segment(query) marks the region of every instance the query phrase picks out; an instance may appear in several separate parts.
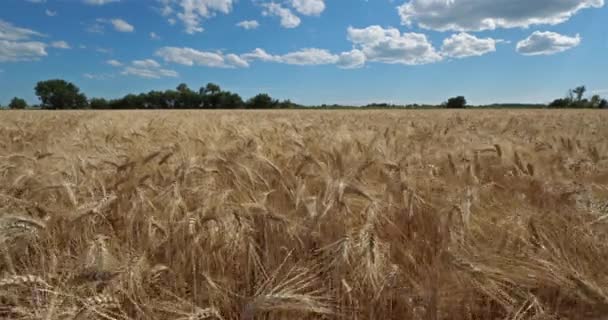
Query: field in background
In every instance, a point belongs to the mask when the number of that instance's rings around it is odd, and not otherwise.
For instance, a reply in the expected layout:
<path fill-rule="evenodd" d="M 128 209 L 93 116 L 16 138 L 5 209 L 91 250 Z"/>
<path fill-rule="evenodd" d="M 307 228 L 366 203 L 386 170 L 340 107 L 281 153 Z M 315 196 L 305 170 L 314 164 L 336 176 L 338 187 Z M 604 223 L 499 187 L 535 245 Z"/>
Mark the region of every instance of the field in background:
<path fill-rule="evenodd" d="M 0 319 L 470 319 L 599 319 L 608 309 L 608 112 L 539 110 L 533 111 L 216 111 L 0 112 Z"/>

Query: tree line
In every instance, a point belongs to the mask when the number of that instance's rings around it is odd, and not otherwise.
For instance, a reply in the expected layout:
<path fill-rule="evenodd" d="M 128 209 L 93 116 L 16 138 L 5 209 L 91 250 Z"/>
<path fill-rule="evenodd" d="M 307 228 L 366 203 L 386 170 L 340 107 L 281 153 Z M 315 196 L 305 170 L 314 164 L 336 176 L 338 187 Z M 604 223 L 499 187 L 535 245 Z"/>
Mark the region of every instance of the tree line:
<path fill-rule="evenodd" d="M 550 103 L 548 107 L 555 108 L 599 108 L 604 109 L 608 108 L 608 101 L 600 96 L 596 94 L 590 97 L 590 99 L 585 98 L 584 96 L 587 91 L 586 86 L 580 86 L 575 88 L 568 91 L 567 95 L 563 98 L 559 98 Z"/>
<path fill-rule="evenodd" d="M 34 106 L 28 106 L 25 100 L 17 97 L 13 98 L 7 108 L 12 109 L 24 109 L 28 108 L 57 110 L 58 109 L 95 109 L 99 110 L 112 109 L 247 109 L 281 109 L 301 107 L 289 100 L 280 101 L 265 93 L 259 94 L 244 102 L 239 94 L 228 91 L 222 90 L 220 86 L 211 82 L 195 91 L 191 89 L 184 83 L 178 85 L 175 90 L 155 91 L 137 94 L 128 94 L 121 98 L 115 99 L 93 98 L 88 99 L 77 86 L 64 80 L 56 79 L 38 82 L 35 88 L 35 93 L 41 103 Z"/>
<path fill-rule="evenodd" d="M 9 102 L 8 109 L 94 109 L 98 110 L 115 109 L 278 109 L 301 108 L 305 107 L 287 100 L 279 101 L 264 92 L 244 101 L 239 94 L 223 90 L 217 84 L 209 83 L 195 91 L 183 83 L 178 85 L 175 90 L 155 91 L 137 94 L 128 94 L 121 98 L 115 99 L 94 98 L 88 99 L 75 84 L 59 79 L 39 81 L 35 87 L 35 93 L 41 104 L 29 106 L 24 99 L 16 97 Z M 588 99 L 584 96 L 586 92 L 586 86 L 580 86 L 568 91 L 566 97 L 557 99 L 546 105 L 529 105 L 519 104 L 476 106 L 490 108 L 509 108 L 513 107 L 522 108 L 536 108 L 540 107 L 557 108 L 608 108 L 608 101 L 598 95 L 594 95 Z M 469 107 L 464 96 L 451 97 L 440 105 L 400 105 L 381 103 L 370 104 L 359 108 L 389 109 L 394 108 L 438 108 L 461 109 Z M 341 105 L 322 105 L 318 106 L 308 106 L 307 108 L 336 109 L 349 107 Z"/>

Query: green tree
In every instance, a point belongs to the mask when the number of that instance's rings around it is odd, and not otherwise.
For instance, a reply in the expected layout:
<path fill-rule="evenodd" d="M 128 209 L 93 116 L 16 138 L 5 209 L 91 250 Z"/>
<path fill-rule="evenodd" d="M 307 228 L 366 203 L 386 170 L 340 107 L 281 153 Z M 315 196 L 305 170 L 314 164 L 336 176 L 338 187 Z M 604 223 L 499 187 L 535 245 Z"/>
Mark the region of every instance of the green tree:
<path fill-rule="evenodd" d="M 572 105 L 572 100 L 571 100 L 567 97 L 565 98 L 560 98 L 556 99 L 547 106 L 550 108 L 567 108 Z"/>
<path fill-rule="evenodd" d="M 589 103 L 591 108 L 598 108 L 602 100 L 600 96 L 596 94 L 592 96 Z"/>
<path fill-rule="evenodd" d="M 585 92 L 586 92 L 586 87 L 584 86 L 579 86 L 572 90 L 572 92 L 575 96 L 577 102 L 581 102 Z"/>
<path fill-rule="evenodd" d="M 25 109 L 28 107 L 27 102 L 23 99 L 16 97 L 14 97 L 8 105 L 9 109 Z"/>
<path fill-rule="evenodd" d="M 445 105 L 446 108 L 455 109 L 461 109 L 466 107 L 467 102 L 464 96 L 457 96 L 459 97 L 455 97 L 449 98 Z"/>
<path fill-rule="evenodd" d="M 608 101 L 606 99 L 602 99 L 599 104 L 598 107 L 598 108 L 603 109 L 608 109 Z"/>
<path fill-rule="evenodd" d="M 292 101 L 288 99 L 289 100 L 284 100 L 278 104 L 278 108 L 282 109 L 286 109 L 293 108 L 297 107 L 297 104 L 293 103 Z"/>
<path fill-rule="evenodd" d="M 92 110 L 93 109 L 99 110 L 102 109 L 107 109 L 109 108 L 109 104 L 107 100 L 103 98 L 92 98 L 89 103 Z"/>
<path fill-rule="evenodd" d="M 172 109 L 178 107 L 179 97 L 180 99 L 180 94 L 178 91 L 172 90 L 166 90 L 163 94 L 163 98 L 162 96 L 164 108 L 167 108 Z"/>
<path fill-rule="evenodd" d="M 72 109 L 87 108 L 87 99 L 85 95 L 81 93 L 79 88 L 73 84 L 65 81 L 65 80 L 56 79 L 54 80 L 50 80 L 38 82 L 35 88 L 35 91 L 41 102 L 41 107 L 44 109 Z"/>
<path fill-rule="evenodd" d="M 252 109 L 267 109 L 274 108 L 278 107 L 278 101 L 275 100 L 267 94 L 259 94 L 254 97 L 248 100 L 246 106 L 247 108 Z"/>
<path fill-rule="evenodd" d="M 182 83 L 180 84 L 176 87 L 176 89 L 177 91 L 181 93 L 182 93 L 186 92 L 191 91 L 187 85 L 188 84 Z"/>
<path fill-rule="evenodd" d="M 161 91 L 155 91 L 153 90 L 145 94 L 144 105 L 145 108 L 152 109 L 162 109 L 166 108 L 166 106 L 164 100 L 164 93 Z"/>
<path fill-rule="evenodd" d="M 143 104 L 141 100 L 138 95 L 133 94 L 129 94 L 122 98 L 121 109 L 136 109 L 142 107 Z"/>
<path fill-rule="evenodd" d="M 225 109 L 240 109 L 244 107 L 244 103 L 242 99 L 238 94 L 226 91 L 224 91 L 219 94 L 218 108 Z"/>
<path fill-rule="evenodd" d="M 213 95 L 219 93 L 221 90 L 220 86 L 216 84 L 212 83 L 208 83 L 205 87 L 201 87 L 199 90 L 199 94 L 202 95 Z"/>

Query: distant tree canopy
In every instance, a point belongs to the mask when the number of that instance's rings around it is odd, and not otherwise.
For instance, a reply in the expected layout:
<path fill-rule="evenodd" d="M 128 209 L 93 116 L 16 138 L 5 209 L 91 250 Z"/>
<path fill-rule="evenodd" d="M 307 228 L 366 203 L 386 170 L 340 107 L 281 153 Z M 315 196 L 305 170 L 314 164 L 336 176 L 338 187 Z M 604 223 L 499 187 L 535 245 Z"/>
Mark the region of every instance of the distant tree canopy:
<path fill-rule="evenodd" d="M 278 105 L 278 101 L 277 101 L 273 99 L 267 94 L 258 94 L 252 98 L 247 101 L 248 108 L 255 109 L 276 108 Z"/>
<path fill-rule="evenodd" d="M 9 109 L 25 109 L 28 107 L 27 102 L 23 99 L 15 97 L 14 97 L 8 105 Z"/>
<path fill-rule="evenodd" d="M 41 108 L 46 109 L 80 109 L 87 108 L 88 104 L 86 96 L 80 92 L 79 88 L 73 84 L 62 80 L 57 79 L 55 80 L 50 80 L 38 82 L 35 88 L 36 95 L 37 95 L 41 102 Z"/>
<path fill-rule="evenodd" d="M 107 100 L 102 98 L 93 98 L 89 100 L 89 105 L 91 109 L 95 109 L 99 110 L 103 109 L 107 109 L 109 108 L 109 104 Z"/>
<path fill-rule="evenodd" d="M 451 109 L 461 109 L 466 107 L 467 102 L 464 96 L 456 96 L 458 97 L 449 98 L 447 102 L 445 103 L 445 107 Z"/>
<path fill-rule="evenodd" d="M 88 108 L 96 110 L 111 109 L 277 109 L 300 108 L 304 107 L 289 100 L 279 101 L 264 92 L 244 101 L 239 94 L 224 90 L 218 85 L 214 83 L 208 83 L 197 90 L 193 90 L 185 83 L 180 83 L 176 88 L 163 91 L 152 90 L 146 93 L 135 94 L 131 93 L 117 99 L 91 98 L 89 101 L 75 84 L 59 79 L 38 82 L 34 91 L 42 104 L 30 108 L 53 109 L 84 109 Z M 568 91 L 565 97 L 556 99 L 548 104 L 495 104 L 475 107 L 482 108 L 595 108 L 608 109 L 608 101 L 597 94 L 588 99 L 584 97 L 588 89 L 582 85 Z M 400 109 L 437 108 L 462 109 L 467 107 L 467 99 L 463 96 L 455 96 L 440 105 L 416 104 L 402 105 L 390 103 L 372 103 L 362 107 L 347 106 L 336 104 L 329 105 L 325 104 L 306 107 L 314 109 L 343 109 L 347 108 L 358 109 Z M 8 107 L 14 109 L 23 109 L 28 107 L 24 99 L 14 98 Z"/>
<path fill-rule="evenodd" d="M 585 99 L 584 96 L 587 90 L 585 86 L 580 86 L 573 89 L 569 90 L 566 97 L 556 99 L 547 106 L 550 108 L 600 108 L 604 109 L 607 108 L 608 102 L 606 99 L 602 99 L 599 95 L 593 95 L 590 99 Z"/>

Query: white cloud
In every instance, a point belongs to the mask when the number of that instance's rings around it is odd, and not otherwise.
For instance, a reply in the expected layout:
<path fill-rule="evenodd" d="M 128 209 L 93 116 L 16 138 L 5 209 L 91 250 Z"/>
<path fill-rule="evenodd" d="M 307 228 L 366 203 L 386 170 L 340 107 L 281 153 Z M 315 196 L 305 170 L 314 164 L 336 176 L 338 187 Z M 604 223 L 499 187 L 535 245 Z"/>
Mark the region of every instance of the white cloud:
<path fill-rule="evenodd" d="M 351 69 L 360 68 L 365 65 L 366 58 L 364 53 L 360 50 L 354 49 L 354 50 L 347 52 L 342 53 L 339 58 L 338 64 L 340 68 L 347 69 Z"/>
<path fill-rule="evenodd" d="M 282 63 L 296 65 L 315 65 L 334 64 L 339 61 L 339 57 L 331 53 L 327 50 L 323 49 L 312 48 L 308 48 L 297 51 L 288 53 L 280 57 L 280 60 Z"/>
<path fill-rule="evenodd" d="M 238 23 L 237 22 L 237 26 L 247 30 L 254 29 L 258 28 L 260 24 L 259 23 L 258 21 L 254 20 L 245 20 L 247 21 L 242 21 Z"/>
<path fill-rule="evenodd" d="M 394 64 L 417 65 L 431 63 L 441 61 L 442 57 L 435 49 L 424 34 L 414 33 L 401 33 L 398 29 L 392 28 L 385 29 L 377 25 L 361 29 L 350 27 L 348 29 L 348 38 L 355 46 L 365 54 L 366 60 L 370 61 Z"/>
<path fill-rule="evenodd" d="M 251 52 L 241 55 L 241 58 L 247 61 L 256 61 L 271 62 L 294 65 L 307 66 L 337 64 L 342 68 L 357 68 L 363 66 L 365 62 L 365 57 L 361 51 L 357 50 L 353 50 L 349 52 L 345 52 L 339 55 L 334 54 L 324 49 L 312 48 L 308 48 L 292 52 L 282 55 L 273 55 L 260 48 L 257 48 Z"/>
<path fill-rule="evenodd" d="M 44 36 L 40 33 L 29 29 L 17 27 L 8 22 L 0 19 L 0 62 L 6 62 L 27 61 L 36 60 L 47 55 L 46 49 L 47 45 L 44 43 L 36 41 L 24 41 L 33 37 Z"/>
<path fill-rule="evenodd" d="M 248 61 L 252 61 L 257 60 L 267 62 L 280 62 L 280 58 L 278 56 L 274 56 L 269 54 L 264 50 L 260 48 L 255 48 L 252 52 L 241 55 L 242 58 Z"/>
<path fill-rule="evenodd" d="M 85 30 L 90 33 L 94 33 L 103 34 L 105 30 L 105 27 L 99 22 L 104 22 L 105 24 L 105 20 L 101 19 L 97 19 L 97 22 L 94 23 L 87 26 Z"/>
<path fill-rule="evenodd" d="M 50 17 L 53 17 L 57 15 L 57 11 L 52 11 L 48 9 L 46 9 L 45 12 L 46 15 Z"/>
<path fill-rule="evenodd" d="M 55 41 L 51 43 L 51 47 L 61 49 L 71 49 L 71 46 L 65 41 Z"/>
<path fill-rule="evenodd" d="M 456 58 L 461 58 L 475 56 L 479 56 L 496 51 L 496 44 L 503 41 L 490 38 L 478 38 L 467 33 L 459 33 L 451 36 L 451 37 L 444 39 L 441 51 L 444 56 Z"/>
<path fill-rule="evenodd" d="M 578 46 L 581 42 L 581 38 L 578 34 L 574 37 L 567 36 L 552 32 L 546 32 L 536 31 L 527 38 L 517 43 L 516 49 L 518 53 L 529 56 L 540 55 L 550 55 L 562 52 Z"/>
<path fill-rule="evenodd" d="M 105 25 L 107 24 L 111 25 L 116 31 L 121 32 L 129 33 L 135 31 L 135 27 L 126 21 L 122 19 L 118 18 L 112 19 L 97 18 L 94 23 L 87 26 L 86 31 L 92 33 L 96 33 L 103 34 L 105 30 Z"/>
<path fill-rule="evenodd" d="M 0 19 L 0 40 L 9 40 L 14 41 L 21 40 L 25 40 L 35 36 L 44 36 L 40 33 L 26 28 L 21 28 L 14 26 L 10 23 Z"/>
<path fill-rule="evenodd" d="M 82 76 L 87 79 L 94 80 L 105 80 L 110 79 L 115 77 L 115 75 L 113 74 L 108 74 L 104 73 L 102 74 L 98 74 L 84 73 Z"/>
<path fill-rule="evenodd" d="M 152 59 L 148 59 L 144 60 L 136 60 L 132 61 L 132 65 L 135 67 L 142 68 L 160 68 L 161 66 L 158 62 Z"/>
<path fill-rule="evenodd" d="M 116 31 L 123 32 L 132 32 L 136 29 L 130 24 L 122 19 L 114 19 L 110 20 L 110 22 L 113 26 Z"/>
<path fill-rule="evenodd" d="M 226 62 L 228 65 L 241 68 L 245 68 L 249 67 L 249 65 L 247 61 L 235 54 L 226 54 L 224 58 Z"/>
<path fill-rule="evenodd" d="M 160 40 L 160 36 L 159 36 L 154 32 L 150 32 L 149 35 L 151 39 L 156 40 Z"/>
<path fill-rule="evenodd" d="M 191 34 L 201 32 L 204 30 L 201 26 L 202 20 L 212 17 L 217 12 L 227 14 L 232 12 L 233 0 L 159 0 L 162 6 L 161 11 L 162 16 L 171 17 L 167 20 L 173 25 L 175 22 L 174 16 L 184 24 L 186 33 Z"/>
<path fill-rule="evenodd" d="M 301 22 L 300 18 L 291 12 L 291 10 L 283 7 L 279 4 L 273 2 L 264 4 L 265 10 L 263 11 L 263 15 L 268 16 L 276 16 L 280 17 L 281 21 L 281 25 L 285 28 L 295 28 L 299 26 Z"/>
<path fill-rule="evenodd" d="M 156 51 L 156 56 L 162 57 L 164 61 L 174 63 L 190 66 L 196 65 L 201 66 L 223 68 L 247 67 L 249 63 L 235 55 L 225 55 L 221 53 L 201 51 L 190 48 L 164 47 Z"/>
<path fill-rule="evenodd" d="M 84 3 L 91 5 L 103 5 L 114 2 L 118 2 L 121 0 L 84 0 Z"/>
<path fill-rule="evenodd" d="M 123 75 L 130 75 L 144 78 L 153 79 L 157 79 L 165 77 L 178 77 L 179 75 L 176 71 L 168 69 L 164 69 L 159 63 L 154 60 L 150 59 L 144 60 L 136 60 L 132 61 L 131 65 L 125 67 L 121 73 Z"/>
<path fill-rule="evenodd" d="M 113 59 L 109 60 L 107 60 L 106 63 L 110 65 L 115 67 L 119 67 L 123 65 L 120 61 Z"/>
<path fill-rule="evenodd" d="M 441 31 L 470 31 L 493 30 L 497 28 L 508 28 L 521 27 L 526 28 L 532 25 L 547 24 L 554 25 L 564 22 L 581 10 L 587 8 L 601 8 L 604 4 L 604 0 L 491 0 L 409 0 L 398 8 L 402 23 L 406 25 L 417 24 L 423 28 Z"/>
<path fill-rule="evenodd" d="M 21 42 L 6 40 L 0 40 L 0 62 L 7 62 L 26 61 L 37 60 L 42 57 L 47 56 L 46 48 L 46 44 L 41 42 L 33 41 Z"/>
<path fill-rule="evenodd" d="M 291 4 L 296 10 L 298 12 L 304 15 L 315 16 L 319 16 L 325 9 L 325 4 L 324 0 L 291 0 Z"/>
<path fill-rule="evenodd" d="M 114 51 L 113 50 L 112 48 L 108 48 L 98 47 L 94 50 L 100 53 L 106 54 L 110 54 Z"/>
<path fill-rule="evenodd" d="M 130 66 L 125 68 L 121 74 L 126 75 L 131 75 L 140 77 L 144 78 L 155 79 L 159 79 L 163 77 L 178 77 L 178 73 L 172 70 L 164 69 L 147 69 L 132 67 Z"/>

